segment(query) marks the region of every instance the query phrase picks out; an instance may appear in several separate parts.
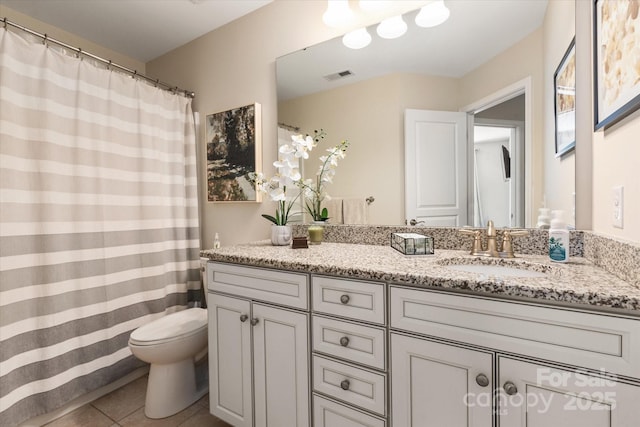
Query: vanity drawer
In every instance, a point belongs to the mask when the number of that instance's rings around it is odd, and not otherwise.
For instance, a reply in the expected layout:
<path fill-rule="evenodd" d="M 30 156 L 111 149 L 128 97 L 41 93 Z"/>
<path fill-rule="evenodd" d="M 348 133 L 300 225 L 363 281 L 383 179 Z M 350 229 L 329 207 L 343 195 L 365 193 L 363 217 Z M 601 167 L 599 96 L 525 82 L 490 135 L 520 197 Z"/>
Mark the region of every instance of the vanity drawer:
<path fill-rule="evenodd" d="M 533 303 L 500 301 L 483 297 L 454 295 L 443 292 L 426 291 L 392 286 L 390 292 L 390 318 L 391 328 L 468 343 L 499 350 L 633 377 L 640 378 L 640 319 L 615 316 L 603 313 L 579 311 L 572 308 L 544 306 Z"/>
<path fill-rule="evenodd" d="M 384 417 L 386 405 L 386 375 L 341 363 L 314 355 L 313 359 L 314 385 L 314 391 L 320 392 L 335 398 L 378 414 Z"/>
<path fill-rule="evenodd" d="M 385 286 L 381 283 L 348 280 L 317 276 L 312 276 L 313 311 L 384 325 L 385 321 Z"/>
<path fill-rule="evenodd" d="M 209 262 L 207 266 L 207 284 L 208 290 L 226 293 L 247 298 L 303 309 L 308 309 L 308 275 L 253 267 L 249 267 L 223 263 Z"/>
<path fill-rule="evenodd" d="M 315 394 L 313 397 L 313 419 L 315 427 L 386 427 L 385 420 L 377 418 L 365 413 L 343 405 Z"/>
<path fill-rule="evenodd" d="M 319 316 L 313 316 L 313 350 L 383 370 L 385 369 L 385 330 L 374 326 L 366 326 L 345 321 L 340 321 Z"/>

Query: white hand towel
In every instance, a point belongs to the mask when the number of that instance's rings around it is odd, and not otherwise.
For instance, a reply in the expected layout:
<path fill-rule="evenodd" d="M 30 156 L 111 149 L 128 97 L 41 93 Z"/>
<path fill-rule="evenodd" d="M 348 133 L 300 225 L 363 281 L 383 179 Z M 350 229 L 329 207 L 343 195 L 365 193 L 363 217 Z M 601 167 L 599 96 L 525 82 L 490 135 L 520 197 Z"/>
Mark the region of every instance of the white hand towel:
<path fill-rule="evenodd" d="M 330 199 L 325 199 L 323 202 L 323 207 L 326 207 L 328 212 L 329 222 L 331 224 L 343 224 L 343 198 L 332 198 Z"/>
<path fill-rule="evenodd" d="M 368 210 L 365 198 L 350 198 L 348 199 L 343 199 L 343 218 L 344 224 L 368 224 Z"/>

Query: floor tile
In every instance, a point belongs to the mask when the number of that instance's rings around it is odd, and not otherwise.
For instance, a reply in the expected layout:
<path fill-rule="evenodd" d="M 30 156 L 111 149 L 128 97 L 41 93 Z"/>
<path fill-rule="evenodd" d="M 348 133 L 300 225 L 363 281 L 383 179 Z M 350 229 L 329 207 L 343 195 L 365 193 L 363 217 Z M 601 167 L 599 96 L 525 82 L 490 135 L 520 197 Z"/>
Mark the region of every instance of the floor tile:
<path fill-rule="evenodd" d="M 203 407 L 208 408 L 209 408 L 209 394 L 207 394 L 201 398 L 197 403 Z"/>
<path fill-rule="evenodd" d="M 109 417 L 117 422 L 144 406 L 145 402 L 146 389 L 147 385 L 147 375 L 134 381 L 91 403 L 91 405 L 98 409 Z"/>
<path fill-rule="evenodd" d="M 95 408 L 89 405 L 86 405 L 46 425 L 46 427 L 111 427 L 114 423 L 114 421 Z"/>
<path fill-rule="evenodd" d="M 151 419 L 146 417 L 144 413 L 144 407 L 138 410 L 119 421 L 119 425 L 123 427 L 176 427 L 198 412 L 202 407 L 197 404 L 193 404 L 193 405 L 173 416 L 161 419 Z"/>
<path fill-rule="evenodd" d="M 229 424 L 217 418 L 210 414 L 208 408 L 200 408 L 195 415 L 194 415 L 178 426 L 183 427 L 231 427 Z"/>

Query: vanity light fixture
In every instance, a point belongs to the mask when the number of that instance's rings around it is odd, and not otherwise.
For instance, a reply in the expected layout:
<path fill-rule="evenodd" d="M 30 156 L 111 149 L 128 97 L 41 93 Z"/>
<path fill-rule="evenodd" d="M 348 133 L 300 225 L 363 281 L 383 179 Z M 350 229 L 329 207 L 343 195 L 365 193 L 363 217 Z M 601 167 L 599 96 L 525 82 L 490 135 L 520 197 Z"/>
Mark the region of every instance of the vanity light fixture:
<path fill-rule="evenodd" d="M 325 24 L 330 27 L 341 27 L 346 25 L 354 18 L 354 14 L 349 5 L 349 0 L 327 0 L 327 9 L 323 15 L 322 19 Z"/>
<path fill-rule="evenodd" d="M 445 22 L 449 18 L 450 12 L 448 8 L 444 5 L 444 0 L 435 0 L 421 8 L 415 19 L 416 25 L 425 28 L 435 27 Z"/>
<path fill-rule="evenodd" d="M 381 38 L 388 39 L 392 39 L 397 38 L 405 34 L 408 27 L 400 15 L 391 18 L 385 19 L 381 21 L 377 28 L 376 32 Z"/>
<path fill-rule="evenodd" d="M 371 43 L 372 37 L 365 28 L 361 28 L 345 34 L 342 40 L 344 45 L 349 48 L 354 49 L 359 49 L 363 48 L 367 46 Z"/>
<path fill-rule="evenodd" d="M 359 7 L 362 11 L 369 12 L 377 12 L 388 8 L 391 2 L 390 0 L 359 0 Z"/>

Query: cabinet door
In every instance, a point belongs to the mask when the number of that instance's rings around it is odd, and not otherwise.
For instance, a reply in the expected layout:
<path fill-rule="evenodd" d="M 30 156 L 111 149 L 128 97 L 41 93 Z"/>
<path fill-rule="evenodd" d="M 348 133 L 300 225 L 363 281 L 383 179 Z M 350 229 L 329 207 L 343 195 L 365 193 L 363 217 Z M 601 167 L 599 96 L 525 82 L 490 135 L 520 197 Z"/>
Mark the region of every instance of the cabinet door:
<path fill-rule="evenodd" d="M 501 427 L 546 427 L 551 426 L 574 427 L 628 427 L 640 425 L 640 387 L 626 384 L 609 379 L 588 375 L 583 371 L 578 370 L 572 371 L 501 357 L 499 363 L 500 392 L 498 406 L 498 410 Z"/>
<path fill-rule="evenodd" d="M 391 333 L 391 343 L 392 425 L 399 427 L 439 427 L 446 426 L 491 427 L 492 423 L 493 356 L 488 353 Z"/>
<path fill-rule="evenodd" d="M 309 426 L 309 403 L 310 399 L 309 368 L 308 316 L 306 314 L 254 303 L 252 321 L 253 325 L 255 405 L 255 427 L 279 427 L 288 426 L 305 427 Z"/>
<path fill-rule="evenodd" d="M 248 427 L 252 425 L 251 350 L 250 301 L 210 293 L 208 306 L 209 314 L 209 323 L 208 327 L 209 341 L 210 401 L 210 412 L 219 418 L 237 427 Z"/>

